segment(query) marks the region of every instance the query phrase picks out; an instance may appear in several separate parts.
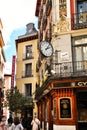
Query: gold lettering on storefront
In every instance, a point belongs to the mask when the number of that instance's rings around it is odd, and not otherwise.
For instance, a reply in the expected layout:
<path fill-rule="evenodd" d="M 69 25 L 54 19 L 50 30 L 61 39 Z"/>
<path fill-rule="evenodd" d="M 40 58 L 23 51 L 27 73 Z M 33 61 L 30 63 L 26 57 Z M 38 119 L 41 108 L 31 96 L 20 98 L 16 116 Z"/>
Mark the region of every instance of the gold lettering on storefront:
<path fill-rule="evenodd" d="M 80 86 L 87 86 L 87 82 L 78 82 L 77 85 Z"/>

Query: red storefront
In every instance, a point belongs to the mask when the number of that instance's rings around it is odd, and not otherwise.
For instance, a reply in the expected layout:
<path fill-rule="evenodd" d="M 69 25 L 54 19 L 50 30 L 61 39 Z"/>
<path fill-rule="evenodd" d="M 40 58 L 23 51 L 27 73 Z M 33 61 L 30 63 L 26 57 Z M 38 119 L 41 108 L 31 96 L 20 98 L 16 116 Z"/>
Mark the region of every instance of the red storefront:
<path fill-rule="evenodd" d="M 59 79 L 55 78 L 51 76 L 52 77 L 49 77 L 45 83 L 42 88 L 39 88 L 37 93 L 36 95 L 36 99 L 39 101 L 37 102 L 38 108 L 38 112 L 39 118 L 41 122 L 41 127 L 45 130 L 65 130 L 63 129 L 72 130 L 86 130 L 87 128 L 87 104 L 86 106 L 87 98 L 87 78 L 83 77 L 75 78 L 77 77 L 68 78 L 62 79 L 64 78 Z"/>

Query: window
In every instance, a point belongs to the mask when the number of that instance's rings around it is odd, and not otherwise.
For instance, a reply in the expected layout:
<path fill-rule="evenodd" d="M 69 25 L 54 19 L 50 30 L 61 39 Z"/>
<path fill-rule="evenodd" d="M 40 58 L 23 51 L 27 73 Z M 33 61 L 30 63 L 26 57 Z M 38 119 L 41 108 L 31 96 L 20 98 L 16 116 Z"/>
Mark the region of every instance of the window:
<path fill-rule="evenodd" d="M 26 45 L 26 58 L 32 58 L 32 45 L 28 45 L 27 47 Z"/>
<path fill-rule="evenodd" d="M 87 1 L 85 0 L 78 0 L 77 5 L 77 11 L 79 15 L 78 18 L 79 16 L 79 21 L 78 21 L 80 24 L 84 22 L 84 23 L 87 22 Z"/>
<path fill-rule="evenodd" d="M 32 76 L 32 64 L 30 63 L 28 64 L 26 64 L 25 67 L 25 76 Z"/>
<path fill-rule="evenodd" d="M 59 108 L 60 112 L 60 118 L 71 118 L 71 102 L 70 98 L 62 98 L 59 100 L 60 104 L 60 110 Z"/>
<path fill-rule="evenodd" d="M 86 67 L 83 62 L 86 62 L 87 60 L 87 37 L 85 36 L 83 37 L 79 36 L 81 37 L 72 38 L 74 39 L 73 44 L 73 57 L 74 57 L 73 61 L 77 62 L 75 63 L 75 67 L 73 68 L 76 68 L 78 70 L 82 70 L 87 68 L 87 64 Z"/>
<path fill-rule="evenodd" d="M 77 7 L 78 14 L 79 13 L 86 12 L 87 10 L 87 1 L 85 0 L 78 0 Z"/>
<path fill-rule="evenodd" d="M 25 96 L 29 96 L 28 97 L 32 96 L 32 84 L 30 82 L 29 84 L 25 84 Z"/>

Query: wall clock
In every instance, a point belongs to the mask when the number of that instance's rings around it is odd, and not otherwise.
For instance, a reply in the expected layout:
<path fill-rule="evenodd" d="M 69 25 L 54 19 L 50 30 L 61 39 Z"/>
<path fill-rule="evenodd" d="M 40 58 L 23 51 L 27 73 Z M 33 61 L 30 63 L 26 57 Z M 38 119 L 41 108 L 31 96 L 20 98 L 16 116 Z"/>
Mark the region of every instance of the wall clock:
<path fill-rule="evenodd" d="M 48 57 L 52 56 L 53 52 L 53 47 L 51 43 L 50 45 L 50 43 L 46 41 L 42 41 L 40 44 L 40 51 L 43 56 Z"/>

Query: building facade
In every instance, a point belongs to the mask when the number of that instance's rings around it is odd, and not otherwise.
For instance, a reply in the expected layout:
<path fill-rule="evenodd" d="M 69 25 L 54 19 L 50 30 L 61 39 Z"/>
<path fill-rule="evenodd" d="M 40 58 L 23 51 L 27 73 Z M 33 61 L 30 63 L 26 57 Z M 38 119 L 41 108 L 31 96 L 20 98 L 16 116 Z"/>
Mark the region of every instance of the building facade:
<path fill-rule="evenodd" d="M 3 48 L 5 44 L 4 43 L 2 33 L 2 28 L 3 28 L 1 20 L 0 21 L 0 116 L 3 115 L 3 111 L 4 97 L 4 65 L 5 61 L 6 61 L 4 52 Z"/>
<path fill-rule="evenodd" d="M 39 47 L 38 49 L 40 50 L 40 44 L 45 41 L 50 42 L 51 45 L 52 43 L 53 49 L 53 55 L 49 57 L 44 56 L 39 50 L 39 54 L 38 71 L 39 75 L 40 78 L 38 84 L 39 87 L 37 88 L 35 97 L 37 101 L 39 118 L 41 122 L 41 128 L 43 128 L 43 130 L 66 130 L 64 129 L 71 130 L 86 130 L 87 128 L 87 104 L 86 106 L 87 98 L 87 1 L 85 0 L 37 0 L 36 9 L 35 15 L 38 17 L 38 29 L 39 29 L 38 33 Z"/>
<path fill-rule="evenodd" d="M 19 92 L 20 92 L 25 96 L 30 99 L 34 99 L 34 93 L 36 89 L 38 80 L 38 75 L 36 71 L 36 66 L 35 68 L 36 64 L 38 55 L 37 45 L 38 39 L 38 34 L 36 28 L 35 28 L 33 23 L 30 23 L 26 25 L 26 33 L 23 35 L 18 37 L 18 39 L 16 39 L 16 48 L 17 54 L 16 71 L 16 85 L 18 90 L 19 88 Z M 34 108 L 35 109 L 31 108 L 27 110 L 26 111 L 27 115 L 29 113 L 32 115 L 37 112 L 36 108 L 37 108 L 35 104 Z"/>
<path fill-rule="evenodd" d="M 8 89 L 11 89 L 11 76 L 12 76 L 10 72 L 10 74 L 5 72 L 4 76 L 5 80 L 5 82 L 4 87 L 5 85 L 4 92 L 4 102 L 3 107 L 4 105 L 3 110 L 3 115 L 6 116 L 7 120 L 9 118 L 9 114 L 10 112 L 8 106 L 7 106 L 6 93 Z"/>

